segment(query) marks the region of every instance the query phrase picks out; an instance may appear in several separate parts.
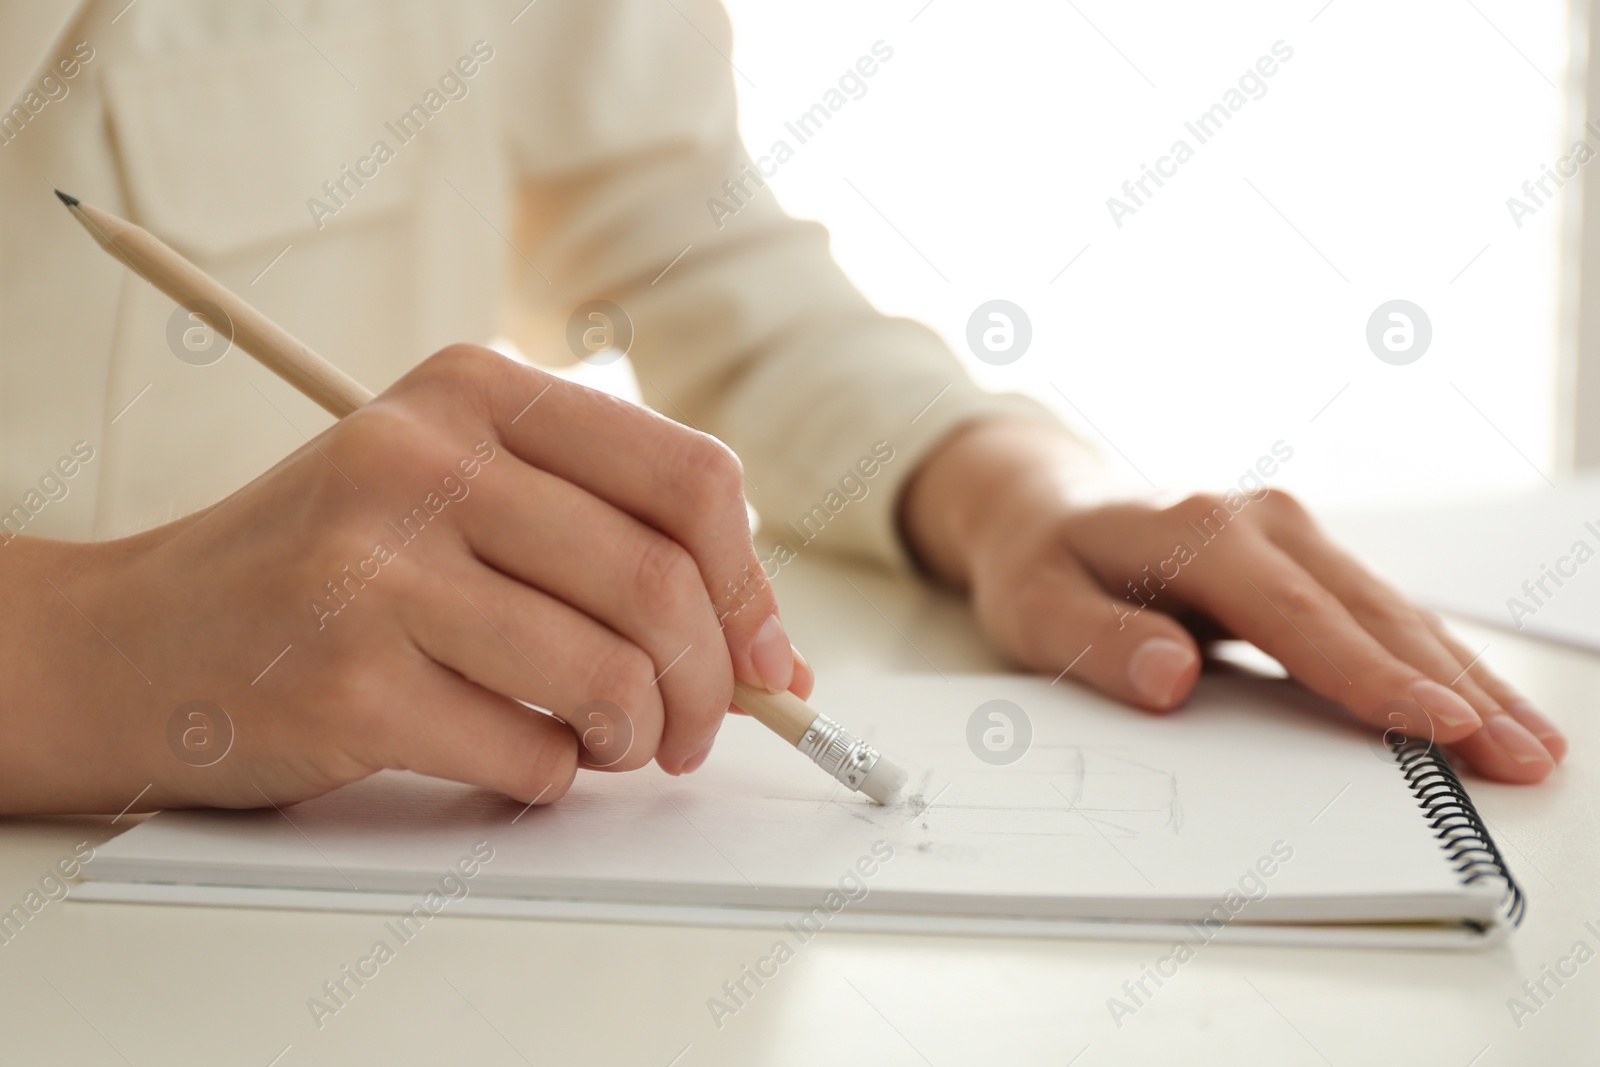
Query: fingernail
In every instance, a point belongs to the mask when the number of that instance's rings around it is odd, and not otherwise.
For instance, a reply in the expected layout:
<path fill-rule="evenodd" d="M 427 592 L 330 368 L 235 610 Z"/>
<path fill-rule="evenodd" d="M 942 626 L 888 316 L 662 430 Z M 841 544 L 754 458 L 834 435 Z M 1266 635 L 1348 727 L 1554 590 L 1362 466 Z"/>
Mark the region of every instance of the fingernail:
<path fill-rule="evenodd" d="M 802 654 L 796 649 L 791 649 L 794 666 L 794 672 L 790 684 L 787 688 L 804 699 L 808 698 L 815 685 L 815 674 Z"/>
<path fill-rule="evenodd" d="M 794 669 L 794 651 L 776 614 L 768 617 L 759 629 L 751 651 L 752 662 L 759 677 L 770 691 L 775 692 L 787 689 L 793 679 Z"/>
<path fill-rule="evenodd" d="M 1543 745 L 1525 728 L 1507 715 L 1494 715 L 1489 718 L 1486 729 L 1491 739 L 1501 747 L 1518 763 L 1525 764 L 1550 761 L 1551 757 Z"/>
<path fill-rule="evenodd" d="M 1526 729 L 1542 742 L 1553 758 L 1560 762 L 1567 750 L 1567 742 L 1560 729 L 1547 717 L 1524 698 L 1519 698 L 1511 703 L 1508 709 Z"/>
<path fill-rule="evenodd" d="M 1196 656 L 1189 647 L 1175 640 L 1157 637 L 1146 640 L 1134 653 L 1129 664 L 1129 678 L 1136 695 L 1146 703 L 1163 708 L 1171 704 L 1182 679 L 1196 663 Z"/>
<path fill-rule="evenodd" d="M 1415 683 L 1411 690 L 1411 697 L 1428 715 L 1447 727 L 1478 726 L 1483 722 L 1466 700 L 1457 693 L 1435 681 L 1425 679 Z"/>
<path fill-rule="evenodd" d="M 685 761 L 680 770 L 679 774 L 688 774 L 698 769 L 708 758 L 714 746 L 715 740 L 711 741 L 700 751 Z"/>

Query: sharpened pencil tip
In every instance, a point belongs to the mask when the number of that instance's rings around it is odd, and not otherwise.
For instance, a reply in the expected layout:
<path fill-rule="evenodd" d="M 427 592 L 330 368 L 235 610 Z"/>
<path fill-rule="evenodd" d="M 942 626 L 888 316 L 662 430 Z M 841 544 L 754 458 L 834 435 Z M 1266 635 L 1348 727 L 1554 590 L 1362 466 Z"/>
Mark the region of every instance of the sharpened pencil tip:
<path fill-rule="evenodd" d="M 60 200 L 69 208 L 78 206 L 80 203 L 79 199 L 56 189 L 55 193 Z"/>

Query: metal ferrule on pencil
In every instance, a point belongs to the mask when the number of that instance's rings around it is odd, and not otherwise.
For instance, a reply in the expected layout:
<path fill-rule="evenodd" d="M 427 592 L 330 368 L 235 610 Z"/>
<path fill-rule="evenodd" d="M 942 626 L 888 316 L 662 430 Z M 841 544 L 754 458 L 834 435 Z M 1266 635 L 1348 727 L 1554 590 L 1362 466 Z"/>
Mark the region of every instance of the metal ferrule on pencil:
<path fill-rule="evenodd" d="M 797 749 L 837 780 L 851 789 L 858 791 L 867 775 L 880 759 L 880 752 L 868 743 L 856 737 L 826 715 L 818 714 L 808 727 L 796 745 Z"/>

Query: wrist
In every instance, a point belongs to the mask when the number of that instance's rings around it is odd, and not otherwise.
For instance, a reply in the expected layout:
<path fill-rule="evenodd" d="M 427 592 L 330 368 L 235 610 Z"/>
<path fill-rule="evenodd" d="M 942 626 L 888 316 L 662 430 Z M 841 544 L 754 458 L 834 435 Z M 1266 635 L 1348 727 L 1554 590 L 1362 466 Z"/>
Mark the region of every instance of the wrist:
<path fill-rule="evenodd" d="M 108 604 L 106 580 L 123 543 L 74 543 L 17 536 L 0 547 L 0 590 L 14 610 L 0 629 L 0 678 L 6 689 L 0 719 L 9 740 L 0 763 L 0 813 L 116 811 L 148 783 L 136 724 L 130 722 L 128 694 L 147 688 L 110 641 L 109 628 L 126 647 L 129 626 Z"/>
<path fill-rule="evenodd" d="M 1088 449 L 1062 428 L 1039 420 L 993 419 L 959 425 L 927 455 L 910 478 L 902 494 L 898 514 L 901 537 L 914 559 L 929 573 L 958 586 L 968 585 L 975 563 L 992 543 L 1013 537 L 1018 530 L 1065 511 L 1099 473 L 1098 463 Z"/>

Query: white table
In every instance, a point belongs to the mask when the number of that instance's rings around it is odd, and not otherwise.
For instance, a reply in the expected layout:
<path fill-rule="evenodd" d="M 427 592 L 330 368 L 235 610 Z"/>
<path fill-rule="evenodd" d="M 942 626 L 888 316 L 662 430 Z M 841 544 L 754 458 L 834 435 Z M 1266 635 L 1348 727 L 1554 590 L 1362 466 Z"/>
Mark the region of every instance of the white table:
<path fill-rule="evenodd" d="M 1563 482 L 1555 491 L 1543 486 L 1515 493 L 1479 496 L 1448 503 L 1394 507 L 1331 516 L 1330 527 L 1341 542 L 1362 553 L 1375 568 L 1395 578 L 1411 596 L 1438 609 L 1503 630 L 1518 631 L 1600 653 L 1600 473 Z"/>
<path fill-rule="evenodd" d="M 719 1031 L 705 1003 L 772 943 L 766 932 L 439 918 L 318 1030 L 306 1005 L 324 980 L 367 951 L 381 932 L 381 916 L 52 902 L 0 952 L 0 1064 L 403 1064 L 874 1065 L 1335 1064 L 1551 1065 L 1600 1062 L 1600 957 L 1589 962 L 1518 1029 L 1506 1000 L 1581 940 L 1599 952 L 1600 901 L 1599 732 L 1589 711 L 1600 688 L 1600 657 L 1493 631 L 1464 628 L 1469 640 L 1570 732 L 1573 754 L 1547 785 L 1531 789 L 1469 783 L 1531 902 L 1527 921 L 1505 949 L 1479 954 L 1207 947 L 1118 1030 L 1106 1000 L 1165 949 L 1149 943 L 992 940 L 824 933 L 808 944 Z M 923 587 L 802 557 L 776 579 L 792 634 L 818 670 L 861 665 L 951 671 L 996 669 L 959 602 Z M 0 821 L 0 909 L 9 908 L 79 841 L 99 842 L 122 830 L 107 818 L 28 818 Z"/>

